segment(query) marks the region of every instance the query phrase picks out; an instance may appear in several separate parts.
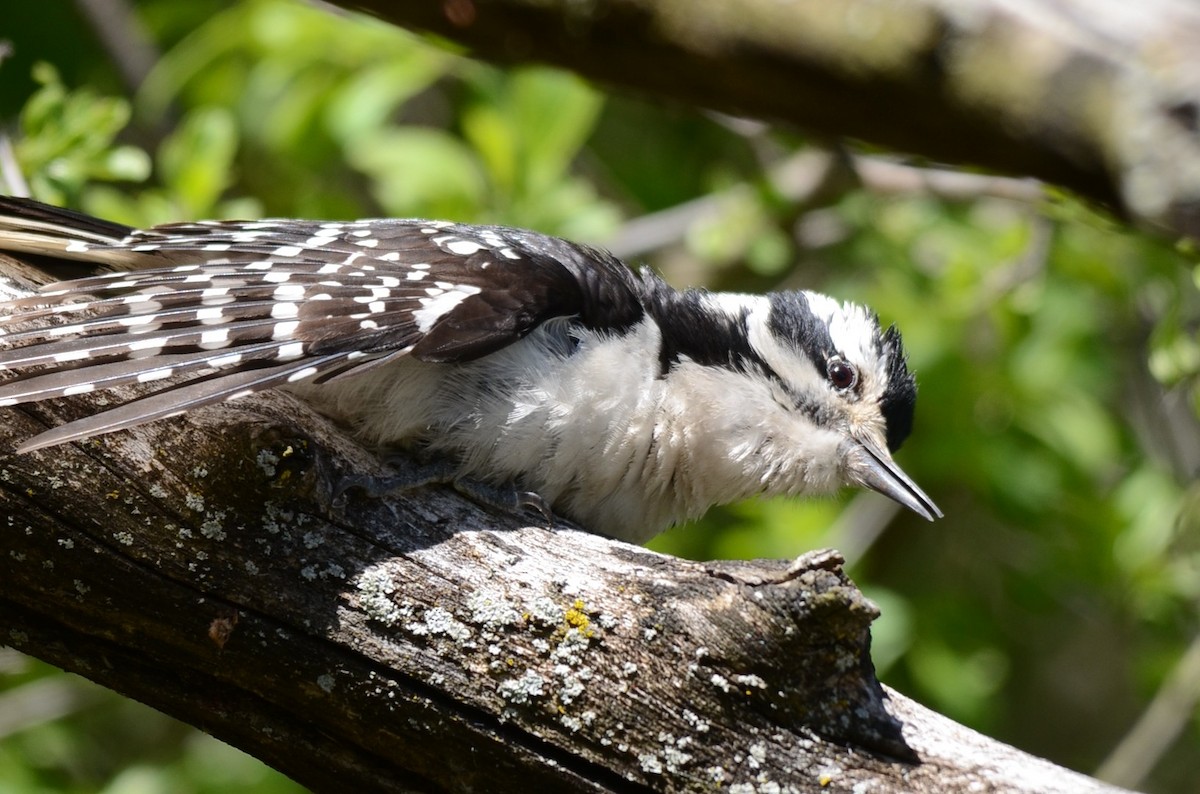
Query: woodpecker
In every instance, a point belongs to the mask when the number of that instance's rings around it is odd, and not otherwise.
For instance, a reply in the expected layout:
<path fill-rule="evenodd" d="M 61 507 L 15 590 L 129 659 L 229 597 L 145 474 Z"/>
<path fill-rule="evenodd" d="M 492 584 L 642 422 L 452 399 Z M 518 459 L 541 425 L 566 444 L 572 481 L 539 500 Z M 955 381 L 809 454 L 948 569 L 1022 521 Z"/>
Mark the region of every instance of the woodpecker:
<path fill-rule="evenodd" d="M 286 388 L 345 426 L 364 444 L 446 463 L 449 480 L 535 496 L 550 510 L 598 533 L 639 543 L 714 506 L 757 495 L 823 495 L 849 484 L 878 491 L 931 521 L 942 513 L 891 458 L 912 428 L 916 389 L 899 333 L 864 307 L 803 290 L 756 295 L 674 289 L 647 269 L 635 271 L 607 252 L 526 230 L 416 219 L 204 221 L 136 229 L 23 198 L 0 197 L 0 249 L 85 262 L 112 272 L 46 285 L 36 294 L 0 304 L 0 407 L 141 383 L 161 387 L 123 404 L 46 431 L 18 447 L 25 452 L 108 433 L 270 388 Z"/>

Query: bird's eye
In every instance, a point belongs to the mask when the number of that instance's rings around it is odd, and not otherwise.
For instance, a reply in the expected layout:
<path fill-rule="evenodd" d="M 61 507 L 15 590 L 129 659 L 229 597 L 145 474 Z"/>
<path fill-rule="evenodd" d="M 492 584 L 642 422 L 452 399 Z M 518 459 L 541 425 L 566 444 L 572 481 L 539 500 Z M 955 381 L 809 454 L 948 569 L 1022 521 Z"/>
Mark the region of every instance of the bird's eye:
<path fill-rule="evenodd" d="M 840 391 L 853 388 L 858 383 L 858 372 L 854 366 L 840 357 L 834 356 L 827 361 L 827 376 L 831 384 Z"/>

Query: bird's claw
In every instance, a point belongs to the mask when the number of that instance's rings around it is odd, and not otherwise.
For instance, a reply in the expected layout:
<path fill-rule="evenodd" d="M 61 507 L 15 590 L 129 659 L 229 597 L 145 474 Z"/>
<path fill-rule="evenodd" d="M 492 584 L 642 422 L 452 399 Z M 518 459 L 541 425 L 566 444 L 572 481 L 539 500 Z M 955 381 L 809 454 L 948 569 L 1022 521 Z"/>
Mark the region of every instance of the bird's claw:
<path fill-rule="evenodd" d="M 537 493 L 529 491 L 519 491 L 516 493 L 517 499 L 517 507 L 525 509 L 537 511 L 544 519 L 549 527 L 553 528 L 555 524 L 555 515 L 546 500 Z"/>

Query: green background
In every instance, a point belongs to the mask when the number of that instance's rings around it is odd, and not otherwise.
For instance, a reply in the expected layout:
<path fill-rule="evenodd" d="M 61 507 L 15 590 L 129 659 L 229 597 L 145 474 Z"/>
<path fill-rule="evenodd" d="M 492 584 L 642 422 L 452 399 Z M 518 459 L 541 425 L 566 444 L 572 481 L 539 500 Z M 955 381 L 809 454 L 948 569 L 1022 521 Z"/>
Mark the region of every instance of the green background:
<path fill-rule="evenodd" d="M 317 217 L 422 216 L 523 226 L 603 246 L 659 268 L 673 284 L 747 291 L 807 287 L 868 304 L 902 329 L 920 385 L 916 430 L 897 459 L 946 512 L 932 525 L 869 493 L 804 503 L 781 500 L 728 506 L 652 542 L 654 549 L 697 559 L 787 557 L 828 545 L 847 553 L 851 575 L 884 612 L 874 628 L 874 654 L 880 680 L 959 721 L 1066 766 L 1092 773 L 1109 757 L 1200 640 L 1200 491 L 1193 482 L 1200 463 L 1198 258 L 1184 246 L 1130 232 L 1104 215 L 1050 189 L 1024 201 L 1001 197 L 985 176 L 968 198 L 944 199 L 913 185 L 841 181 L 798 202 L 772 178 L 784 164 L 820 153 L 801 133 L 602 91 L 571 75 L 540 68 L 497 69 L 381 23 L 277 0 L 179 2 L 135 2 L 140 33 L 158 58 L 139 91 L 128 89 L 88 25 L 68 3 L 28 3 L 0 29 L 12 52 L 0 64 L 0 111 L 21 169 L 37 197 L 137 225 L 205 217 Z M 122 792 L 293 791 L 295 784 L 200 733 L 9 650 L 0 649 L 0 791 Z M 1151 792 L 1193 792 L 1200 786 L 1200 728 L 1195 680 L 1166 698 L 1182 715 L 1181 728 L 1139 755 L 1153 768 L 1137 786 Z M 688 203 L 699 220 L 676 227 L 665 211 Z M 660 242 L 651 249 L 637 242 L 648 229 Z"/>

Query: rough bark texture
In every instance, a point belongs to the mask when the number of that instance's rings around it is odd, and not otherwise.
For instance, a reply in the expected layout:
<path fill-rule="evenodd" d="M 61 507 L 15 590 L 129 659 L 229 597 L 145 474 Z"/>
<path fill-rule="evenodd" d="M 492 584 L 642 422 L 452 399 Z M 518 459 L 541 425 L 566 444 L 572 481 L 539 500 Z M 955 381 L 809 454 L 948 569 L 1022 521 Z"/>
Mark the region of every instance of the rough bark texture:
<path fill-rule="evenodd" d="M 1107 791 L 1114 790 L 974 734 L 880 687 L 869 660 L 869 626 L 877 611 L 844 575 L 837 552 L 813 552 L 793 561 L 693 563 L 563 527 L 552 530 L 487 513 L 448 490 L 431 489 L 392 499 L 332 496 L 343 475 L 378 472 L 378 462 L 319 416 L 285 394 L 269 394 L 122 433 L 24 456 L 0 452 L 0 513 L 5 517 L 0 582 L 2 641 L 163 710 L 233 743 L 318 791 L 525 791 L 706 790 L 737 784 L 834 791 Z M 96 396 L 0 411 L 0 450 L 8 450 L 42 426 L 78 415 Z"/>
<path fill-rule="evenodd" d="M 608 84 L 735 113 L 790 122 L 822 135 L 849 137 L 943 161 L 971 164 L 1057 183 L 1110 206 L 1144 226 L 1200 238 L 1200 10 L 1187 0 L 916 0 L 749 0 L 702 2 L 695 0 L 404 0 L 336 0 L 347 7 L 364 8 L 396 24 L 438 34 L 470 48 L 472 55 L 504 62 L 538 61 L 562 66 Z"/>

